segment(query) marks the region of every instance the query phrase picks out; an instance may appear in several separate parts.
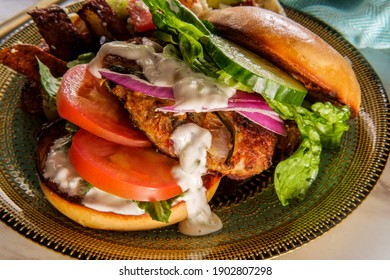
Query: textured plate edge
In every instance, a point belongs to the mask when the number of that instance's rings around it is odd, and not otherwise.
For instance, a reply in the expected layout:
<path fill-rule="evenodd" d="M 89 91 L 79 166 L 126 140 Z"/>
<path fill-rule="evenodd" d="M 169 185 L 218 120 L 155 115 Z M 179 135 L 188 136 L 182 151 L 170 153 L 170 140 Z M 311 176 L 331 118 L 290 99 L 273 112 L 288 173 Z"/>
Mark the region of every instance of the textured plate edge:
<path fill-rule="evenodd" d="M 371 183 L 366 185 L 367 192 L 361 201 L 344 213 L 340 213 L 340 216 L 336 217 L 332 220 L 331 225 L 324 231 L 322 231 L 317 235 L 315 231 L 311 232 L 306 238 L 301 236 L 294 245 L 284 244 L 286 243 L 273 244 L 273 248 L 269 248 L 265 254 L 259 254 L 261 259 L 274 258 L 281 255 L 286 254 L 294 250 L 307 244 L 317 238 L 328 232 L 340 223 L 358 207 L 370 193 L 377 183 L 384 170 L 390 151 L 390 139 L 387 136 L 386 144 L 381 150 L 385 151 L 381 153 L 382 157 L 380 162 L 376 161 L 378 166 L 381 166 L 380 172 L 375 172 L 375 177 L 371 179 Z M 15 217 L 12 217 L 1 209 L 0 216 L 1 220 L 9 218 L 5 223 L 26 237 L 48 248 L 68 256 L 80 259 L 106 259 L 99 257 L 99 254 L 88 254 L 56 244 L 49 239 L 33 230 L 26 230 L 27 225 L 20 221 L 16 221 Z M 288 8 L 301 15 L 310 18 L 314 21 L 330 31 L 351 48 L 360 61 L 364 63 L 372 76 L 375 78 L 376 84 L 380 89 L 382 97 L 387 106 L 387 114 L 389 114 L 389 100 L 383 85 L 379 77 L 372 67 L 361 53 L 338 32 L 328 25 L 319 19 L 294 9 Z M 29 22 L 21 26 L 2 40 L 0 42 L 1 45 L 8 40 L 25 27 L 32 24 L 30 20 Z M 243 259 L 253 259 L 253 255 L 242 253 Z M 386 123 L 387 131 L 389 131 L 390 124 Z M 288 246 L 293 246 L 293 249 L 289 249 Z M 277 248 L 287 249 L 286 251 Z"/>

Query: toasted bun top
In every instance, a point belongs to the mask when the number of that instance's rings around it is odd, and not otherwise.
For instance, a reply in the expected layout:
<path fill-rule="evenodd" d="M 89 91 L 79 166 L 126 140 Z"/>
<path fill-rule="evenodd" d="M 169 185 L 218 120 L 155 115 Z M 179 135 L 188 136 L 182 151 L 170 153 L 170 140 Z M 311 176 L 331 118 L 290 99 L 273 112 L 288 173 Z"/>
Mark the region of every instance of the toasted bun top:
<path fill-rule="evenodd" d="M 361 94 L 359 84 L 349 61 L 321 38 L 306 28 L 286 17 L 258 7 L 242 6 L 215 10 L 206 18 L 220 31 L 222 36 L 243 46 L 268 59 L 302 82 L 309 91 L 309 98 L 320 101 L 331 101 L 335 103 L 348 105 L 351 109 L 353 117 L 358 112 L 361 102 Z"/>

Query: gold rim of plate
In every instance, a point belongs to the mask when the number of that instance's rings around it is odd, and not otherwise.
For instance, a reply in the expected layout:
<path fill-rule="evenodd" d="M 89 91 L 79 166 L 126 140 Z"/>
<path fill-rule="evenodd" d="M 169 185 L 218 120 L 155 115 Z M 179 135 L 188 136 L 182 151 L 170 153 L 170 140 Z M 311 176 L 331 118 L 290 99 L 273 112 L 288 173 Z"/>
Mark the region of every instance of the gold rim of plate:
<path fill-rule="evenodd" d="M 345 219 L 367 196 L 376 184 L 385 166 L 389 154 L 390 140 L 389 133 L 390 129 L 389 104 L 385 91 L 377 75 L 360 53 L 339 34 L 327 25 L 311 17 L 290 8 L 286 8 L 288 16 L 315 32 L 351 61 L 362 89 L 362 104 L 361 111 L 343 140 L 342 147 L 338 150 L 324 152 L 321 161 L 321 169 L 318 177 L 305 200 L 293 203 L 286 207 L 281 206 L 273 189 L 272 170 L 255 177 L 239 187 L 227 186 L 220 187 L 211 203 L 212 208 L 221 218 L 224 223 L 223 229 L 217 233 L 200 237 L 191 237 L 179 234 L 176 225 L 160 229 L 140 232 L 122 232 L 102 231 L 85 228 L 73 222 L 58 212 L 45 200 L 38 184 L 34 162 L 35 132 L 41 124 L 39 120 L 25 114 L 19 108 L 20 95 L 24 78 L 0 64 L 0 160 L 0 217 L 3 222 L 28 238 L 48 248 L 72 257 L 82 259 L 268 259 L 286 253 L 307 243 L 325 233 Z M 41 38 L 35 25 L 29 22 L 16 30 L 0 43 L 1 48 L 20 42 L 38 44 Z M 80 3 L 67 6 L 70 11 L 74 11 L 81 7 Z"/>

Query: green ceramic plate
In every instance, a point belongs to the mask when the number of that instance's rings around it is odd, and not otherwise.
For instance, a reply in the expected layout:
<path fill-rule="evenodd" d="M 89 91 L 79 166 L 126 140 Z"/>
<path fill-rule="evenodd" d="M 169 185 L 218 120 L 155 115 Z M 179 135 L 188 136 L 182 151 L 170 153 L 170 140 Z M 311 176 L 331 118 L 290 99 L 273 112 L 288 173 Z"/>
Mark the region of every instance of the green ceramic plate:
<path fill-rule="evenodd" d="M 271 172 L 267 172 L 249 181 L 238 189 L 227 186 L 220 188 L 211 204 L 213 208 L 223 221 L 225 227 L 221 231 L 208 236 L 198 237 L 190 237 L 180 234 L 175 225 L 163 229 L 140 232 L 119 232 L 101 231 L 84 228 L 57 212 L 44 198 L 38 184 L 33 158 L 35 142 L 34 133 L 41 123 L 19 109 L 19 103 L 23 77 L 2 66 L 0 68 L 0 217 L 3 222 L 27 237 L 58 252 L 80 259 L 266 259 L 288 252 L 314 239 L 338 224 L 350 214 L 366 197 L 375 185 L 384 168 L 389 152 L 390 138 L 389 103 L 383 88 L 376 74 L 357 50 L 332 29 L 320 22 L 299 12 L 287 9 L 289 16 L 318 34 L 352 62 L 362 89 L 362 110 L 345 137 L 340 150 L 324 152 L 321 163 L 321 170 L 318 177 L 305 200 L 286 207 L 281 206 L 273 189 Z M 34 24 L 28 23 L 3 40 L 0 47 L 5 47 L 17 42 L 37 44 L 41 40 Z M 76 9 L 80 5 L 71 5 L 70 10 Z"/>

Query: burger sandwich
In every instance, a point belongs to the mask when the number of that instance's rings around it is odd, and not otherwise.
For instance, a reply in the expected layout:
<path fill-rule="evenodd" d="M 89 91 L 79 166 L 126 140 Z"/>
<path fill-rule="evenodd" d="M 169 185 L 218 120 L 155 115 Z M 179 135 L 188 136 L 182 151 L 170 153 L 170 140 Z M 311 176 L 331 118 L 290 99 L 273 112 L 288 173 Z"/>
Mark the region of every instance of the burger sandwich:
<path fill-rule="evenodd" d="M 283 206 L 295 199 L 302 199 L 317 175 L 322 148 L 338 148 L 351 119 L 357 115 L 360 107 L 360 88 L 350 63 L 326 42 L 310 31 L 283 15 L 257 7 L 244 6 L 210 10 L 200 18 L 178 1 L 144 1 L 141 5 L 154 21 L 151 29 L 127 41 L 110 40 L 104 43 L 90 62 L 74 66 L 67 71 L 60 81 L 45 74 L 45 65 L 40 66 L 42 76 L 49 83 L 55 84 L 56 106 L 60 119 L 43 127 L 38 138 L 37 161 L 41 187 L 47 199 L 62 213 L 84 226 L 98 229 L 131 231 L 157 228 L 178 223 L 181 232 L 191 235 L 207 234 L 222 228 L 221 222 L 208 205 L 223 177 L 241 182 L 275 166 L 273 184 Z"/>

